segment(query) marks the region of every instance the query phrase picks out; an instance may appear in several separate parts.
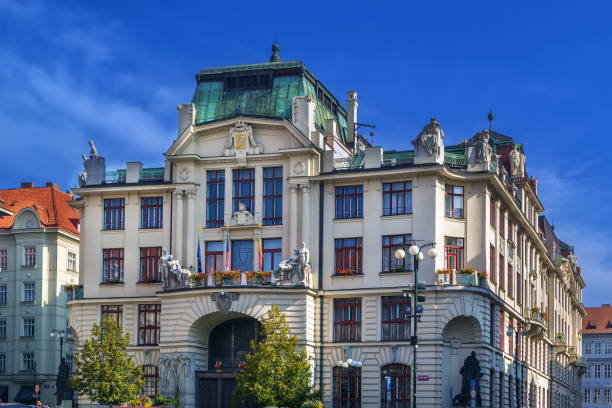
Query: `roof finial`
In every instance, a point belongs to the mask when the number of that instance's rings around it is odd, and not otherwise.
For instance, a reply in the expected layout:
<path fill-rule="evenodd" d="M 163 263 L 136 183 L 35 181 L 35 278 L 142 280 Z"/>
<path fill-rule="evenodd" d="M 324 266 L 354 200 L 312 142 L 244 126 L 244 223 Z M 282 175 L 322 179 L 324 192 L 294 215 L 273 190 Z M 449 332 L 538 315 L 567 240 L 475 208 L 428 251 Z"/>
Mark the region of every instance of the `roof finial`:
<path fill-rule="evenodd" d="M 490 123 L 489 130 L 490 134 L 492 130 L 492 122 L 494 118 L 493 112 L 491 109 L 488 114 L 488 119 Z"/>
<path fill-rule="evenodd" d="M 270 62 L 280 62 L 281 60 L 281 58 L 279 54 L 280 48 L 279 44 L 276 42 L 272 45 L 272 49 L 273 53 L 271 57 L 270 58 Z"/>

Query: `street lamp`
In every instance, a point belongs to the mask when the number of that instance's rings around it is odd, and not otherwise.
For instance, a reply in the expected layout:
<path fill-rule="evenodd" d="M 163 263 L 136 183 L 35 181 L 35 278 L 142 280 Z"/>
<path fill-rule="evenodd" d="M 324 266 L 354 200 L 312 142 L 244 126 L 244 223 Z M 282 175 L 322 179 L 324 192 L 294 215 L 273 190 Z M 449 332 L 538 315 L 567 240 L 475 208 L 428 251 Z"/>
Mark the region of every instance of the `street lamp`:
<path fill-rule="evenodd" d="M 420 246 L 414 243 L 408 249 L 409 254 L 414 257 L 414 285 L 409 291 L 414 294 L 414 308 L 409 316 L 413 318 L 413 334 L 410 340 L 413 350 L 413 367 L 412 404 L 413 408 L 417 408 L 416 401 L 416 386 L 417 382 L 416 367 L 418 346 L 417 323 L 423 310 L 418 306 L 418 302 L 424 302 L 426 297 L 418 295 L 419 288 L 425 290 L 425 282 L 418 282 L 418 263 L 424 259 L 423 250 L 428 247 L 427 256 L 433 259 L 439 254 L 435 246 L 435 242 L 426 242 Z M 395 251 L 395 258 L 398 260 L 404 259 L 406 255 L 404 250 L 400 248 Z"/>
<path fill-rule="evenodd" d="M 527 334 L 527 324 L 521 322 L 517 322 L 516 326 L 509 325 L 506 333 L 509 337 L 516 333 L 515 349 L 515 353 L 516 391 L 516 396 L 517 406 L 520 407 L 524 405 L 519 402 L 522 402 L 522 393 L 519 387 L 519 376 L 518 372 L 519 368 L 519 335 L 523 336 Z M 524 382 L 523 374 L 523 370 L 521 368 L 521 388 Z"/>
<path fill-rule="evenodd" d="M 72 335 L 70 331 L 70 329 L 61 329 L 63 330 L 52 329 L 50 332 L 50 337 L 53 338 L 58 337 L 60 341 L 60 361 L 63 355 L 63 344 L 64 338 L 68 339 L 72 339 Z"/>

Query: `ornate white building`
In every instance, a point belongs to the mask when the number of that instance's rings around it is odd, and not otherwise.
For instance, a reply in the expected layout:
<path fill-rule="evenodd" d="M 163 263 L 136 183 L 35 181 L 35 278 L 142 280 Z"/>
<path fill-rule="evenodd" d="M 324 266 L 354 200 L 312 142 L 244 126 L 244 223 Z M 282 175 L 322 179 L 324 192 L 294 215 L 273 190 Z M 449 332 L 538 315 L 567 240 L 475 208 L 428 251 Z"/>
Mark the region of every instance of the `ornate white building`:
<path fill-rule="evenodd" d="M 166 153 L 164 168 L 144 170 L 139 162 L 130 162 L 124 170 L 106 173 L 103 160 L 93 148 L 81 177 L 80 200 L 73 205 L 81 211 L 81 278 L 85 296 L 71 302 L 71 324 L 79 342 L 88 336 L 93 323 L 104 317 L 114 317 L 131 336 L 130 351 L 145 368 L 146 393 L 171 396 L 178 381 L 184 406 L 226 407 L 249 344 L 271 304 L 279 305 L 312 362 L 315 386 L 323 386 L 325 407 L 409 407 L 412 397 L 412 324 L 409 301 L 401 294 L 414 280 L 414 263 L 407 250 L 413 244 L 435 243 L 439 256 L 419 263 L 419 279 L 425 282 L 423 310 L 418 326 L 417 401 L 419 407 L 445 407 L 461 400 L 463 379 L 460 371 L 466 362 L 479 362 L 478 398 L 485 407 L 580 407 L 581 341 L 579 330 L 585 312 L 580 294 L 584 286 L 572 248 L 558 240 L 541 213 L 544 208 L 537 195 L 537 181 L 526 174 L 524 146 L 494 131 L 480 131 L 464 143 L 449 145 L 448 139 L 464 140 L 467 135 L 445 135 L 435 118 L 417 135 L 412 135 L 414 150 L 384 152 L 357 134 L 357 92 L 349 92 L 345 108 L 301 62 L 281 62 L 276 44 L 270 63 L 204 69 L 196 75 L 197 86 L 191 104 L 179 105 L 179 134 Z M 203 274 L 186 278 L 182 275 L 198 272 L 198 251 L 201 255 Z M 186 270 L 174 274 L 175 260 Z M 406 258 L 396 258 L 397 249 L 405 249 Z"/>

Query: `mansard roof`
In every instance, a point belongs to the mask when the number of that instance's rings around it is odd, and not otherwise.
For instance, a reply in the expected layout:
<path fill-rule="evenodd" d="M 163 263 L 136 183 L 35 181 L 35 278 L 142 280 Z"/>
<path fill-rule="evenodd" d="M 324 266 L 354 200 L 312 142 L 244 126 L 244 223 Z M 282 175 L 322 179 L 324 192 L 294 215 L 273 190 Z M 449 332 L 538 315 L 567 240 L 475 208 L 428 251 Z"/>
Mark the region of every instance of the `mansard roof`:
<path fill-rule="evenodd" d="M 35 212 L 38 216 L 43 227 L 52 228 L 58 228 L 79 236 L 79 211 L 69 206 L 68 202 L 74 200 L 74 197 L 61 191 L 58 186 L 52 183 L 48 183 L 47 187 L 35 187 L 0 190 L 0 205 L 5 210 L 0 213 L 0 231 L 12 230 L 16 219 L 20 212 L 25 209 L 29 209 Z"/>
<path fill-rule="evenodd" d="M 605 304 L 600 307 L 586 307 L 587 314 L 582 321 L 582 329 L 584 335 L 595 334 L 612 334 L 612 306 L 609 304 Z"/>
<path fill-rule="evenodd" d="M 196 108 L 196 125 L 223 119 L 228 119 L 239 116 L 251 116 L 286 119 L 291 120 L 294 97 L 308 95 L 315 103 L 315 124 L 323 133 L 325 129 L 325 120 L 336 119 L 342 140 L 346 140 L 347 133 L 346 112 L 341 102 L 331 94 L 319 80 L 299 61 L 287 61 L 285 62 L 273 62 L 210 68 L 202 69 L 195 77 L 197 84 L 192 100 Z"/>

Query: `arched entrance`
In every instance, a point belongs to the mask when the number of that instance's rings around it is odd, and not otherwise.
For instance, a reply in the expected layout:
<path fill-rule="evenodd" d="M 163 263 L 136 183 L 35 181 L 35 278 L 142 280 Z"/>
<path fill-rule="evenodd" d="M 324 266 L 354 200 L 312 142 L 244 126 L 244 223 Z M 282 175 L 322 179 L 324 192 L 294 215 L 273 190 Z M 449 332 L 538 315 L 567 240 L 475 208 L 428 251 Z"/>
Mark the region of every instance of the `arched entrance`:
<path fill-rule="evenodd" d="M 208 341 L 209 348 L 208 353 L 208 371 L 197 373 L 197 408 L 219 408 L 232 406 L 232 394 L 236 386 L 235 374 L 246 361 L 245 357 L 251 351 L 250 346 L 251 339 L 257 341 L 261 323 L 252 317 L 241 317 L 225 321 L 216 326 L 210 333 Z M 237 404 L 235 407 L 240 408 Z"/>

